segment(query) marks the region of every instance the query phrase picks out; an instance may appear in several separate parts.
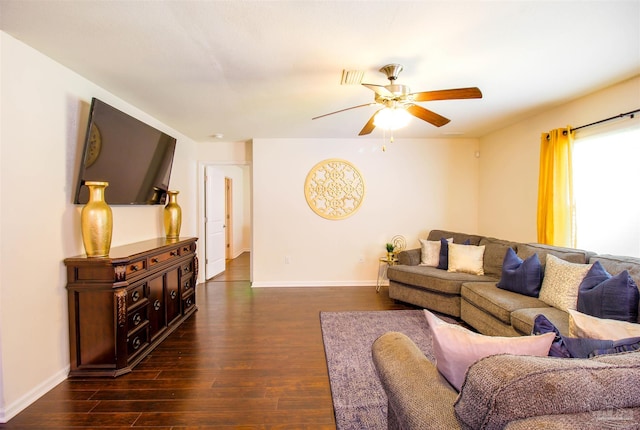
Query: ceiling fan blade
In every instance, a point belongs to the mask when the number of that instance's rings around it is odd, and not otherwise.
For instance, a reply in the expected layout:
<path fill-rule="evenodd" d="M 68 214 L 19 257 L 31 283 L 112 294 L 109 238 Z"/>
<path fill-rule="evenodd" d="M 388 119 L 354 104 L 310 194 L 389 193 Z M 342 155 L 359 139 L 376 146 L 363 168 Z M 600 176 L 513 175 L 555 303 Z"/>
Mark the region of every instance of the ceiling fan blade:
<path fill-rule="evenodd" d="M 482 92 L 476 87 L 470 87 L 468 88 L 464 88 L 441 90 L 421 92 L 410 94 L 413 98 L 413 100 L 419 102 L 437 100 L 462 99 L 482 98 Z"/>
<path fill-rule="evenodd" d="M 441 127 L 451 121 L 450 120 L 436 113 L 417 105 L 409 105 L 406 109 L 410 114 L 418 118 L 428 122 L 437 127 Z"/>
<path fill-rule="evenodd" d="M 370 134 L 375 128 L 374 121 L 375 117 L 379 110 L 373 114 L 369 120 L 365 125 L 361 131 L 360 130 L 359 136 Z"/>
<path fill-rule="evenodd" d="M 370 84 L 363 83 L 362 85 L 372 90 L 378 95 L 384 97 L 390 98 L 394 98 L 396 96 L 384 86 L 380 85 Z"/>
<path fill-rule="evenodd" d="M 358 108 L 368 106 L 376 105 L 378 103 L 372 102 L 364 104 L 355 106 L 343 109 L 329 113 L 314 117 L 311 119 L 313 120 L 331 115 L 349 110 Z"/>

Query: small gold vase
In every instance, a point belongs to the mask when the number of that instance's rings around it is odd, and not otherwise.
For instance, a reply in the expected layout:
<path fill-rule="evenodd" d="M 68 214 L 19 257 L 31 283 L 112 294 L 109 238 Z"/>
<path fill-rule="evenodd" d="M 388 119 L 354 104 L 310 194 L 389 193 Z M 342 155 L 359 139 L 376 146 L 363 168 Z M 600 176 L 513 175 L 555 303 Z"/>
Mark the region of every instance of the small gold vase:
<path fill-rule="evenodd" d="M 113 223 L 112 210 L 105 201 L 104 192 L 109 182 L 95 182 L 89 181 L 84 184 L 89 190 L 89 200 L 86 205 L 82 208 L 81 215 L 81 227 L 83 243 L 88 257 L 108 257 L 111 244 Z"/>
<path fill-rule="evenodd" d="M 182 215 L 181 208 L 177 202 L 177 196 L 180 192 L 168 190 L 167 192 L 169 200 L 164 209 L 164 224 L 166 236 L 167 239 L 177 239 L 180 235 L 181 221 Z"/>

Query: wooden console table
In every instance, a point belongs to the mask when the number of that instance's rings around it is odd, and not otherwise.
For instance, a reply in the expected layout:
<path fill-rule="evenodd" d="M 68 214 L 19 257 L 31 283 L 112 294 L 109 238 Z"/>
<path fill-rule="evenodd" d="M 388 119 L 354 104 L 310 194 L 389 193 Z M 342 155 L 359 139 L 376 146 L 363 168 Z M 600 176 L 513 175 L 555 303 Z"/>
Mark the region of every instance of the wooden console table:
<path fill-rule="evenodd" d="M 109 258 L 91 258 L 79 256 L 66 259 L 70 341 L 70 376 L 108 376 L 115 377 L 129 372 L 147 355 L 196 310 L 195 286 L 197 281 L 198 261 L 195 253 L 197 238 L 183 238 L 172 240 L 158 238 L 110 249 Z"/>

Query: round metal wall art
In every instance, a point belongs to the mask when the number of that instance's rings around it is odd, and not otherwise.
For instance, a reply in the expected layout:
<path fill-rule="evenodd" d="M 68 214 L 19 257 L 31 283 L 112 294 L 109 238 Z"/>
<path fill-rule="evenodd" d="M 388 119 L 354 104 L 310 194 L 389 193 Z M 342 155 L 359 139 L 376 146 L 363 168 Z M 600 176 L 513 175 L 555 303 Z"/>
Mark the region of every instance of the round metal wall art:
<path fill-rule="evenodd" d="M 311 209 L 319 216 L 331 220 L 338 220 L 346 218 L 354 214 L 361 206 L 365 193 L 365 186 L 363 176 L 356 167 L 348 161 L 340 159 L 327 159 L 316 164 L 307 175 L 304 188 L 306 201 Z"/>

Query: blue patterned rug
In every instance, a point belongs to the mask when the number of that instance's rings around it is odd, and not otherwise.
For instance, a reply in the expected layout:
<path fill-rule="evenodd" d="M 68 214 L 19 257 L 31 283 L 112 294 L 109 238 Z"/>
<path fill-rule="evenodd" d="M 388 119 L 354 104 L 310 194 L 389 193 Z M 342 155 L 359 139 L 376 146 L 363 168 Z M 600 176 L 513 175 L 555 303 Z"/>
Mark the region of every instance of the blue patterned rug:
<path fill-rule="evenodd" d="M 320 319 L 333 401 L 337 430 L 387 429 L 387 398 L 376 374 L 371 355 L 371 346 L 378 337 L 389 331 L 399 331 L 411 338 L 430 360 L 434 361 L 431 345 L 431 337 L 423 310 L 393 310 L 387 311 L 321 312 Z"/>

